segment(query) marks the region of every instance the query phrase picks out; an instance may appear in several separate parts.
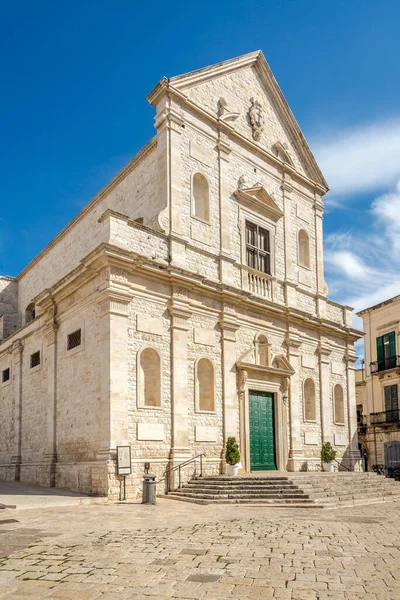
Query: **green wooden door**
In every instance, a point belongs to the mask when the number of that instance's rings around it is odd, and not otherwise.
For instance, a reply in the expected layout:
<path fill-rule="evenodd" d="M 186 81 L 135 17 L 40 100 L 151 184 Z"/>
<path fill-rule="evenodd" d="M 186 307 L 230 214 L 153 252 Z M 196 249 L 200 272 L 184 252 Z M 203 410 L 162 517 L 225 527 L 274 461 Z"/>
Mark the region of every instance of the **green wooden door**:
<path fill-rule="evenodd" d="M 250 467 L 251 471 L 262 470 L 276 470 L 275 453 L 274 424 L 274 403 L 273 394 L 264 392 L 250 391 L 249 396 L 250 428 Z"/>

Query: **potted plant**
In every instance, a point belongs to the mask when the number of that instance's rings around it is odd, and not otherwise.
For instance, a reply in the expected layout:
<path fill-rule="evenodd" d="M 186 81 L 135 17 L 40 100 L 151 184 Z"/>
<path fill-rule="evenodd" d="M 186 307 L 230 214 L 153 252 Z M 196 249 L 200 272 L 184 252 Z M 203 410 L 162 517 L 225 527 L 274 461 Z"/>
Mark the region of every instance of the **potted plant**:
<path fill-rule="evenodd" d="M 324 472 L 334 472 L 334 467 L 333 460 L 335 460 L 337 452 L 332 447 L 331 442 L 326 442 L 322 445 L 321 454 L 321 459 Z"/>
<path fill-rule="evenodd" d="M 239 467 L 241 466 L 240 461 L 240 454 L 237 442 L 235 437 L 230 437 L 227 439 L 225 457 L 227 465 L 227 476 L 236 476 L 238 472 Z"/>

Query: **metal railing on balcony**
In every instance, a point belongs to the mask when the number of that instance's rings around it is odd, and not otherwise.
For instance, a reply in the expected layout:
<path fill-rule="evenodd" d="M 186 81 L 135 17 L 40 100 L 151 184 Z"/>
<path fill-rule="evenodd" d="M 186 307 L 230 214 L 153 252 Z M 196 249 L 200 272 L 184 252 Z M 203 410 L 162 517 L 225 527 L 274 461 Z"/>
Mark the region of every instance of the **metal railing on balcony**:
<path fill-rule="evenodd" d="M 392 423 L 396 423 L 400 422 L 400 412 L 398 408 L 394 410 L 384 411 L 370 414 L 370 421 L 371 425 L 379 425 Z"/>
<path fill-rule="evenodd" d="M 372 374 L 400 367 L 400 356 L 395 356 L 386 358 L 372 362 L 370 364 L 371 372 Z"/>

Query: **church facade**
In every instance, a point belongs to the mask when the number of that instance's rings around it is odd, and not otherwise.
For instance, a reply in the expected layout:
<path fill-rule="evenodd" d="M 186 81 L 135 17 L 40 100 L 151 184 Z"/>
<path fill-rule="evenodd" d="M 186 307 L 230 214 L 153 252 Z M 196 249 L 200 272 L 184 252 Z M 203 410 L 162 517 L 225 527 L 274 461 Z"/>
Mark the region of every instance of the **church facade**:
<path fill-rule="evenodd" d="M 263 56 L 260 51 L 180 76 L 161 80 L 147 98 L 155 110 L 156 136 L 16 278 L 0 277 L 0 477 L 118 497 L 121 482 L 116 472 L 116 446 L 131 446 L 132 472 L 126 483 L 133 496 L 139 489 L 145 461 L 161 477 L 167 468 L 203 453 L 206 473 L 224 473 L 224 444 L 229 435 L 238 438 L 244 472 L 271 470 L 319 470 L 321 443 L 329 440 L 348 469 L 358 464 L 353 342 L 361 335 L 352 327 L 352 309 L 328 300 L 323 265 L 323 198 L 328 186 Z"/>

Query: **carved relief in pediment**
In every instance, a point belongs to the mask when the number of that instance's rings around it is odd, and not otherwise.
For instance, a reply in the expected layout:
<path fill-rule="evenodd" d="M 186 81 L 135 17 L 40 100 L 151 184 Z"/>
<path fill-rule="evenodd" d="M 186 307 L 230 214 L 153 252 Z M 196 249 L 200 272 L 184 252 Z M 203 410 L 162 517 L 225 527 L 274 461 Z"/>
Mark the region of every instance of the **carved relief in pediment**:
<path fill-rule="evenodd" d="M 252 136 L 255 141 L 259 141 L 263 130 L 264 122 L 264 116 L 262 106 L 260 102 L 254 98 L 250 98 L 251 105 L 248 114 L 250 122 L 252 129 Z"/>

